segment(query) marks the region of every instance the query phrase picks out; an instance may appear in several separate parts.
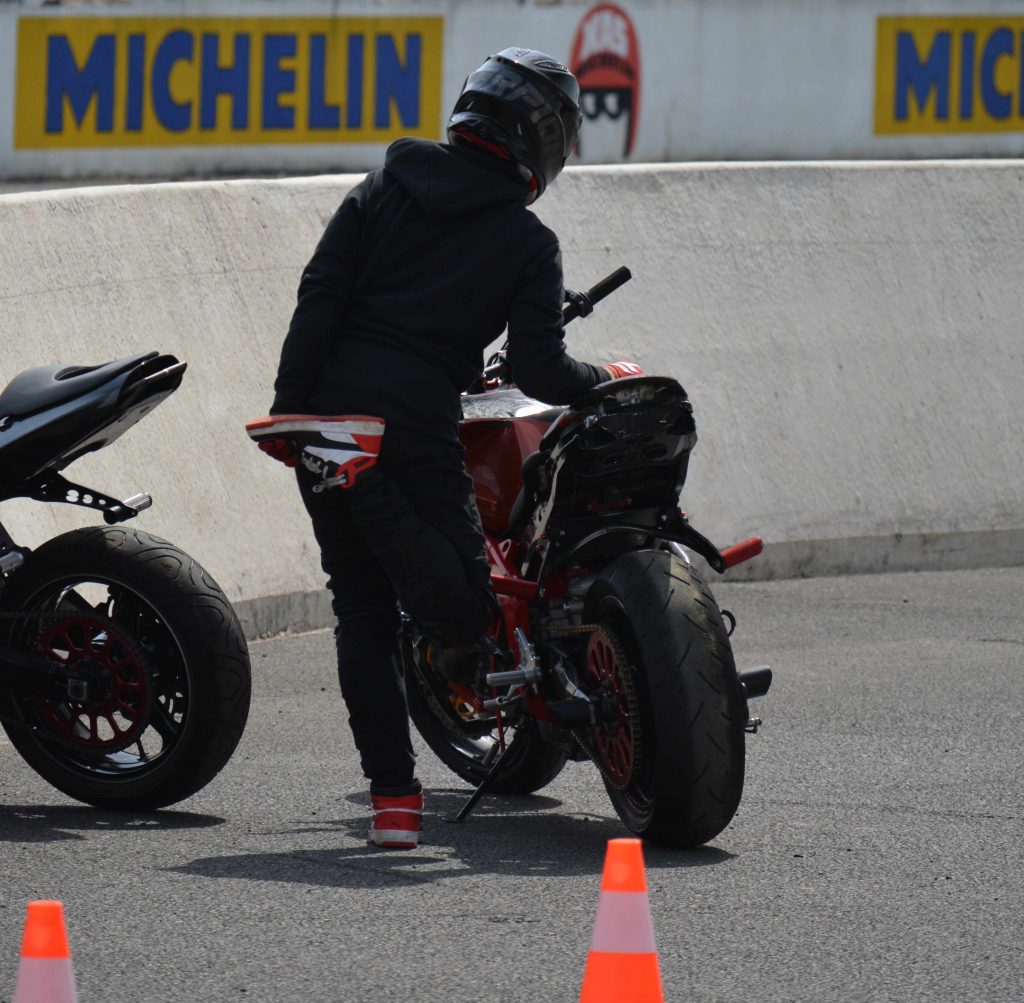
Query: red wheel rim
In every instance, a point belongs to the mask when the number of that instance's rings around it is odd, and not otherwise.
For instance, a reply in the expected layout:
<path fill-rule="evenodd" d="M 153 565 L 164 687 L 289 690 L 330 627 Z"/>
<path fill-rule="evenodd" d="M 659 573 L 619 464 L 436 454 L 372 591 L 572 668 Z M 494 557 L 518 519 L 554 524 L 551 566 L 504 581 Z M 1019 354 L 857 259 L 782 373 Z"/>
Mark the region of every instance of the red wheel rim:
<path fill-rule="evenodd" d="M 54 736 L 88 754 L 101 755 L 121 750 L 132 744 L 147 728 L 154 695 L 150 677 L 139 651 L 108 621 L 86 617 L 71 617 L 49 625 L 37 642 L 44 655 L 74 673 L 78 673 L 91 689 L 85 700 L 57 697 L 41 699 L 37 705 L 43 722 Z"/>
<path fill-rule="evenodd" d="M 639 745 L 639 717 L 631 669 L 619 642 L 603 629 L 592 634 L 588 644 L 585 662 L 586 685 L 592 696 L 600 700 L 605 721 L 593 729 L 594 742 L 601 759 L 602 771 L 608 780 L 619 790 L 627 787 L 633 776 Z"/>

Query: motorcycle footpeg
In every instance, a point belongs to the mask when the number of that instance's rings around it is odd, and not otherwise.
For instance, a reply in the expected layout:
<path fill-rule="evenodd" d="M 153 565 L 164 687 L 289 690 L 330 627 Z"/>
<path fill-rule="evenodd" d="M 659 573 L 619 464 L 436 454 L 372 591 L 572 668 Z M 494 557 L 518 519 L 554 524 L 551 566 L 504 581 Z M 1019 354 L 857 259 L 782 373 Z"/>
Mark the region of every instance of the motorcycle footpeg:
<path fill-rule="evenodd" d="M 517 686 L 528 685 L 538 681 L 541 677 L 541 670 L 536 658 L 536 654 L 523 629 L 516 627 L 514 633 L 520 656 L 519 664 L 512 670 L 487 673 L 485 680 L 489 686 L 497 688 L 508 686 Z"/>
<path fill-rule="evenodd" d="M 541 678 L 541 670 L 535 666 L 527 666 L 522 668 L 506 671 L 489 673 L 484 677 L 488 686 L 499 688 L 510 686 L 517 686 L 528 685 L 537 681 Z"/>
<path fill-rule="evenodd" d="M 8 575 L 12 573 L 24 564 L 25 558 L 25 552 L 19 549 L 16 549 L 0 553 L 0 576 Z"/>

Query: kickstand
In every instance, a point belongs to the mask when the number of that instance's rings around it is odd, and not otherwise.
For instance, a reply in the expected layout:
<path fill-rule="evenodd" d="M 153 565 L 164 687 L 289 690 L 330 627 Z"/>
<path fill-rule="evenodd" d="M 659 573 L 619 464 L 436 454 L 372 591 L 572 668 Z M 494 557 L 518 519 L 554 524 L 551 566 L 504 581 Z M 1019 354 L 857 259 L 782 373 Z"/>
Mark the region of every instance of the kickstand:
<path fill-rule="evenodd" d="M 455 816 L 442 816 L 443 821 L 450 823 L 461 823 L 466 820 L 484 794 L 486 793 L 501 767 L 506 752 L 499 754 L 478 786 L 460 809 Z"/>

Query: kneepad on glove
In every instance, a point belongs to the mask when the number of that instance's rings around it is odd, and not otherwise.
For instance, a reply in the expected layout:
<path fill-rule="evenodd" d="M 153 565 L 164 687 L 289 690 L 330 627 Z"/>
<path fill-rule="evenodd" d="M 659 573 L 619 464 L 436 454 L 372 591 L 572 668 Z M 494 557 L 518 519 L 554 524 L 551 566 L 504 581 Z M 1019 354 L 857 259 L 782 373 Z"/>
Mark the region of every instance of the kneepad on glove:
<path fill-rule="evenodd" d="M 250 437 L 264 452 L 290 467 L 301 465 L 321 478 L 313 489 L 316 493 L 337 486 L 347 489 L 354 484 L 358 475 L 372 468 L 377 460 L 385 428 L 385 420 L 378 417 L 363 415 L 321 416 L 307 415 L 275 415 L 248 422 L 245 427 Z"/>

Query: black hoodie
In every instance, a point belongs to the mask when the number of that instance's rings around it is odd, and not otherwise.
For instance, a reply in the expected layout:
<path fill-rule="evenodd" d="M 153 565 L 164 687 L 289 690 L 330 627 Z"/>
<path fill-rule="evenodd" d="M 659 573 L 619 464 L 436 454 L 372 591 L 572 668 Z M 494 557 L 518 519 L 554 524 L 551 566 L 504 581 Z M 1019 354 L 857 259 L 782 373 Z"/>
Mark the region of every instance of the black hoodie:
<path fill-rule="evenodd" d="M 275 389 L 274 413 L 375 413 L 398 423 L 413 424 L 458 415 L 458 395 L 480 375 L 484 350 L 508 325 L 509 355 L 516 381 L 525 393 L 551 404 L 567 404 L 606 377 L 603 369 L 571 359 L 564 350 L 561 314 L 563 295 L 561 258 L 557 238 L 525 205 L 526 187 L 513 166 L 488 154 L 422 140 L 402 139 L 388 148 L 384 169 L 372 172 L 349 193 L 332 219 L 301 278 L 297 306 L 284 344 Z"/>

